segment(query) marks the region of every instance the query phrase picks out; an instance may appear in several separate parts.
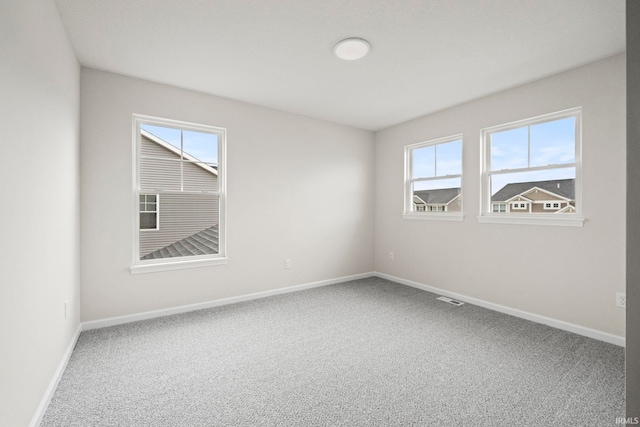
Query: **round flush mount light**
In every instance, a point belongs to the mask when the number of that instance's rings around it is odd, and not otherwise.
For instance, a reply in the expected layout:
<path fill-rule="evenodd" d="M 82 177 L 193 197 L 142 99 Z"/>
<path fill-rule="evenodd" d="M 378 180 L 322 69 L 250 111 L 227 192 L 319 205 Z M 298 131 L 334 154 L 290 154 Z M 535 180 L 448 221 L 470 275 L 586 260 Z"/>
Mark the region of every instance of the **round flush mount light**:
<path fill-rule="evenodd" d="M 345 60 L 355 60 L 360 59 L 367 55 L 370 52 L 371 48 L 370 44 L 365 40 L 360 38 L 347 38 L 337 43 L 333 51 L 338 58 Z"/>

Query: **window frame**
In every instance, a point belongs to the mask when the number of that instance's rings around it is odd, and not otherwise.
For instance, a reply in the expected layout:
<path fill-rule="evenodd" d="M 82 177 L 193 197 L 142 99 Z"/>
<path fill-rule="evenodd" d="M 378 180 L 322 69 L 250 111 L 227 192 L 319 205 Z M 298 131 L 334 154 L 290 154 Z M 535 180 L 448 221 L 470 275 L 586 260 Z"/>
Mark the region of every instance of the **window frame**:
<path fill-rule="evenodd" d="M 132 114 L 132 170 L 132 206 L 133 210 L 132 255 L 132 262 L 130 268 L 130 274 L 136 274 L 198 267 L 228 264 L 226 243 L 227 239 L 226 216 L 227 195 L 226 180 L 226 155 L 227 133 L 226 128 L 138 114 Z M 217 196 L 219 201 L 218 224 L 219 241 L 217 254 L 147 260 L 141 260 L 139 255 L 140 233 L 140 223 L 139 198 L 140 194 L 157 194 L 157 210 L 159 206 L 159 200 L 163 190 L 142 190 L 140 184 L 141 136 L 141 126 L 145 124 L 198 132 L 218 134 L 218 186 L 217 191 L 211 191 L 207 193 Z M 159 213 L 156 220 L 159 227 Z"/>
<path fill-rule="evenodd" d="M 464 202 L 461 200 L 461 208 L 460 212 L 453 212 L 449 211 L 443 206 L 443 210 L 437 211 L 432 211 L 429 206 L 423 211 L 413 210 L 413 183 L 422 181 L 460 178 L 460 192 L 459 197 L 463 198 L 463 186 L 462 184 L 464 172 L 464 141 L 463 134 L 456 134 L 448 136 L 412 144 L 405 146 L 404 153 L 404 198 L 403 219 L 410 219 L 429 220 L 452 221 L 463 221 L 464 216 L 463 209 Z M 457 141 L 461 140 L 461 148 L 460 159 L 461 165 L 460 174 L 439 176 L 435 176 L 431 178 L 412 178 L 413 172 L 412 156 L 413 150 L 419 149 L 431 146 L 435 146 Z"/>
<path fill-rule="evenodd" d="M 567 226 L 583 226 L 585 219 L 582 214 L 582 106 L 511 122 L 482 129 L 480 137 L 481 149 L 480 169 L 481 173 L 480 215 L 476 218 L 480 222 L 486 223 L 509 224 Z M 492 204 L 490 191 L 491 187 L 491 176 L 494 175 L 534 171 L 551 170 L 571 167 L 575 168 L 575 213 L 563 216 L 536 212 L 512 214 L 508 211 L 504 213 L 492 212 Z M 532 126 L 543 123 L 569 118 L 575 118 L 575 155 L 573 163 L 509 169 L 503 169 L 499 171 L 492 171 L 490 167 L 491 157 L 490 136 L 494 133 Z"/>

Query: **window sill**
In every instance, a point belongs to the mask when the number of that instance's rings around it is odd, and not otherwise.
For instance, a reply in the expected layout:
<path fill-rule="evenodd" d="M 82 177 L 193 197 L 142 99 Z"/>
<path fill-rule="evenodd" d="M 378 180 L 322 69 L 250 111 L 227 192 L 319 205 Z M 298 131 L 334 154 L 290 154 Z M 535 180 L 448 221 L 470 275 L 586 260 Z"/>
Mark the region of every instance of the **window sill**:
<path fill-rule="evenodd" d="M 229 259 L 226 257 L 222 257 L 218 258 L 213 258 L 189 260 L 165 262 L 160 262 L 148 264 L 138 264 L 130 267 L 130 273 L 135 274 L 150 273 L 154 272 L 175 270 L 182 269 L 202 267 L 228 264 Z"/>
<path fill-rule="evenodd" d="M 426 212 L 421 212 L 419 213 L 415 212 L 410 213 L 403 213 L 403 219 L 414 220 L 425 220 L 448 221 L 463 221 L 464 215 L 461 213 L 448 213 Z"/>
<path fill-rule="evenodd" d="M 585 220 L 585 218 L 577 216 L 565 217 L 558 217 L 558 215 L 549 214 L 535 215 L 516 214 L 512 215 L 505 214 L 491 215 L 487 214 L 487 215 L 478 216 L 477 219 L 479 223 L 505 224 L 528 225 L 564 226 L 575 227 L 583 227 Z"/>

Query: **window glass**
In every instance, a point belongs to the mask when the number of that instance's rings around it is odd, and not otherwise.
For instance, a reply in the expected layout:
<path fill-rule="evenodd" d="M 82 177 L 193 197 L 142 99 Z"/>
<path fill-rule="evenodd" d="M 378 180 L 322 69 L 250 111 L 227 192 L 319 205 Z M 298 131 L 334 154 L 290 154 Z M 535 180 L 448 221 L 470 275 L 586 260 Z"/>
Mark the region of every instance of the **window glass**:
<path fill-rule="evenodd" d="M 429 146 L 416 149 L 412 151 L 412 172 L 413 170 L 412 178 L 417 178 L 436 177 L 435 156 L 435 146 Z"/>
<path fill-rule="evenodd" d="M 513 210 L 534 215 L 552 215 L 558 213 L 565 215 L 577 214 L 579 205 L 578 194 L 579 168 L 578 155 L 580 147 L 580 109 L 575 109 L 519 122 L 518 125 L 508 124 L 483 130 L 483 148 L 486 152 L 483 167 L 483 212 L 508 216 Z M 505 210 L 498 208 L 503 204 L 508 204 Z"/>
<path fill-rule="evenodd" d="M 138 130 L 137 145 L 139 156 L 137 165 L 139 212 L 139 229 L 143 230 L 136 237 L 137 254 L 133 265 L 154 262 L 168 263 L 182 259 L 224 256 L 224 227 L 222 227 L 224 194 L 221 190 L 224 170 L 220 161 L 223 154 L 224 129 L 173 122 L 169 125 L 164 125 L 163 120 L 141 119 L 136 121 Z M 162 207 L 159 213 L 160 200 Z"/>
<path fill-rule="evenodd" d="M 428 216 L 430 212 L 453 213 L 462 211 L 462 197 L 461 193 L 462 175 L 462 139 L 460 135 L 412 145 L 405 147 L 406 155 L 408 161 L 406 175 L 405 213 L 418 212 Z"/>
<path fill-rule="evenodd" d="M 570 117 L 565 119 L 557 120 L 530 126 L 531 154 L 530 167 L 571 163 L 575 163 L 575 117 Z"/>
<path fill-rule="evenodd" d="M 524 168 L 528 167 L 528 137 L 526 128 L 519 128 L 498 132 L 491 134 L 491 166 L 492 170 L 498 170 Z"/>

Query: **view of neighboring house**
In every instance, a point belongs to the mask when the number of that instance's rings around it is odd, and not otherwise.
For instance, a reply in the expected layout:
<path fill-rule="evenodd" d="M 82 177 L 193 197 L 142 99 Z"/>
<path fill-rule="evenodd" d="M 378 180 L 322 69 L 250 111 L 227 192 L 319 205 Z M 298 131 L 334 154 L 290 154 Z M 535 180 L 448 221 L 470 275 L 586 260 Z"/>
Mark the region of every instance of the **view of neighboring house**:
<path fill-rule="evenodd" d="M 511 183 L 506 185 L 492 196 L 491 205 L 491 212 L 496 213 L 575 213 L 575 179 L 562 179 L 558 180 L 537 181 L 520 183 Z M 413 196 L 414 212 L 461 212 L 461 199 L 460 188 L 446 188 L 448 189 L 424 190 L 414 191 Z"/>
<path fill-rule="evenodd" d="M 422 190 L 414 191 L 413 195 L 414 211 L 419 212 L 461 212 L 461 199 L 460 188 L 448 188 L 446 189 Z"/>
<path fill-rule="evenodd" d="M 139 254 L 141 259 L 150 259 L 218 253 L 218 237 L 219 197 L 206 191 L 216 191 L 218 183 L 218 172 L 216 167 L 203 163 L 195 163 L 199 160 L 185 152 L 183 159 L 188 161 L 180 161 L 180 150 L 169 143 L 142 129 L 141 134 L 141 172 Z"/>
<path fill-rule="evenodd" d="M 559 180 L 538 181 L 519 183 L 511 183 L 506 185 L 492 196 L 491 201 L 491 211 L 495 213 L 575 213 L 575 179 L 563 179 Z"/>

